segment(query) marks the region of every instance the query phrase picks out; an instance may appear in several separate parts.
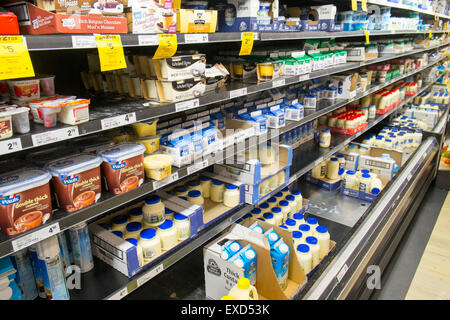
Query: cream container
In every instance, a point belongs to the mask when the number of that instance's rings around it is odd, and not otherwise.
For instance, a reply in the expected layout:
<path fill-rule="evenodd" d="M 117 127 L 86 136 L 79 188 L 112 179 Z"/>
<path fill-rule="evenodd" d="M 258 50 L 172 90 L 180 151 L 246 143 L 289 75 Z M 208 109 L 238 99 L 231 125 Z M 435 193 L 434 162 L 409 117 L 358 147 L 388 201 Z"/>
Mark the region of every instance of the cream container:
<path fill-rule="evenodd" d="M 171 167 L 173 160 L 172 156 L 165 154 L 156 154 L 154 155 L 149 155 L 144 157 L 144 164 L 145 172 L 147 177 L 156 180 L 163 180 L 171 175 Z"/>
<path fill-rule="evenodd" d="M 189 191 L 196 190 L 200 192 L 201 194 L 203 190 L 201 186 L 200 181 L 196 180 L 190 180 L 186 185 Z"/>
<path fill-rule="evenodd" d="M 204 200 L 202 196 L 201 191 L 197 190 L 190 190 L 187 195 L 188 201 L 194 204 L 196 204 L 200 206 L 203 206 L 204 202 Z"/>
<path fill-rule="evenodd" d="M 163 251 L 165 251 L 169 250 L 174 247 L 177 243 L 178 242 L 177 237 L 177 231 L 172 220 L 166 220 L 164 223 L 158 226 L 157 233 L 159 236 L 161 240 L 161 246 Z"/>
<path fill-rule="evenodd" d="M 156 229 L 149 228 L 151 229 L 146 229 L 142 230 L 140 234 L 139 245 L 142 249 L 143 253 L 144 262 L 148 262 L 159 256 L 161 253 L 162 246 L 160 237 L 158 235 Z"/>
<path fill-rule="evenodd" d="M 213 180 L 210 192 L 211 192 L 210 197 L 211 201 L 218 203 L 219 203 L 223 202 L 225 187 L 224 183 L 218 180 Z"/>
<path fill-rule="evenodd" d="M 119 231 L 123 233 L 121 234 L 125 234 L 126 232 L 126 225 L 128 224 L 129 220 L 127 216 L 123 215 L 118 215 L 112 219 L 111 231 Z"/>
<path fill-rule="evenodd" d="M 126 226 L 126 231 L 124 235 L 124 237 L 125 239 L 130 238 L 134 238 L 138 239 L 140 237 L 140 233 L 142 230 L 142 224 L 139 222 L 129 222 Z"/>
<path fill-rule="evenodd" d="M 227 184 L 223 195 L 223 202 L 225 206 L 230 207 L 235 207 L 239 205 L 240 201 L 240 195 L 239 188 L 236 186 L 231 184 Z"/>
<path fill-rule="evenodd" d="M 142 209 L 143 213 L 143 220 L 146 226 L 156 227 L 165 221 L 165 207 L 163 202 L 162 202 L 160 197 L 156 195 L 153 195 L 145 199 L 145 203 Z"/>
<path fill-rule="evenodd" d="M 295 189 L 291 191 L 291 194 L 295 197 L 296 203 L 296 208 L 294 212 L 299 212 L 303 207 L 303 200 L 302 195 L 300 190 Z"/>
<path fill-rule="evenodd" d="M 127 237 L 129 238 L 125 238 L 126 241 L 130 243 L 134 246 L 136 247 L 136 249 L 138 260 L 139 266 L 143 266 L 145 263 L 144 257 L 143 254 L 143 250 L 141 246 L 139 244 L 138 240 L 135 238 Z"/>
<path fill-rule="evenodd" d="M 173 219 L 174 225 L 177 231 L 177 237 L 178 241 L 182 241 L 187 239 L 189 238 L 191 233 L 190 232 L 190 222 L 188 218 L 186 216 L 176 213 Z"/>
<path fill-rule="evenodd" d="M 321 260 L 328 254 L 330 246 L 330 235 L 326 226 L 320 225 L 318 226 L 317 226 L 315 230 L 316 230 L 315 234 L 318 241 L 319 249 L 319 259 Z"/>
<path fill-rule="evenodd" d="M 205 176 L 201 176 L 200 179 L 200 183 L 202 190 L 202 195 L 204 199 L 210 198 L 210 192 L 212 183 L 212 179 L 210 178 Z"/>

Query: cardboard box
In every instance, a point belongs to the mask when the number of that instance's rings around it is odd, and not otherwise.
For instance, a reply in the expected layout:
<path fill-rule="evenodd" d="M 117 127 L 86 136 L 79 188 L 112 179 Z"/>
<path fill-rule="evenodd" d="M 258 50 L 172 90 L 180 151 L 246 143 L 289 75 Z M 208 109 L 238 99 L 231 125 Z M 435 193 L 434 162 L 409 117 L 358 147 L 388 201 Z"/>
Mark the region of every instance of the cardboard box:
<path fill-rule="evenodd" d="M 358 167 L 359 153 L 353 152 L 349 152 L 343 149 L 336 154 L 340 154 L 344 155 L 345 159 L 345 169 L 347 170 L 356 171 Z"/>
<path fill-rule="evenodd" d="M 13 15 L 15 14 L 11 12 L 4 12 L 0 13 L 0 34 L 3 35 L 18 35 L 20 34 L 17 16 Z"/>
<path fill-rule="evenodd" d="M 245 184 L 245 202 L 249 204 L 253 204 L 260 203 L 282 189 L 288 184 L 290 176 L 290 166 L 286 166 L 286 167 L 267 178 L 263 179 L 260 183 L 256 184 Z M 261 183 L 269 179 L 273 176 L 281 172 L 281 171 L 285 171 L 285 182 L 277 187 L 276 189 L 271 191 L 267 194 L 261 195 L 259 188 Z"/>
<path fill-rule="evenodd" d="M 216 31 L 217 21 L 217 10 L 205 10 L 183 9 L 177 9 L 177 32 L 186 33 L 213 33 Z"/>
<path fill-rule="evenodd" d="M 278 156 L 274 163 L 270 165 L 262 165 L 258 159 L 251 159 L 247 161 L 242 165 L 216 164 L 214 166 L 214 172 L 223 176 L 227 176 L 247 184 L 258 184 L 262 181 L 271 176 L 273 172 L 278 172 L 287 167 L 292 165 L 293 151 L 291 146 L 285 145 L 278 145 Z"/>
<path fill-rule="evenodd" d="M 205 284 L 206 298 L 218 300 L 223 296 L 228 294 L 229 290 L 236 284 L 238 280 L 244 276 L 244 271 L 240 268 L 232 263 L 221 258 L 222 245 L 229 240 L 235 240 L 244 245 L 250 244 L 257 254 L 256 287 L 258 294 L 260 300 L 285 300 L 292 299 L 295 294 L 306 284 L 306 277 L 301 268 L 294 252 L 292 236 L 290 232 L 284 229 L 277 227 L 273 228 L 289 247 L 289 264 L 287 286 L 286 290 L 282 290 L 278 282 L 273 269 L 270 253 L 270 246 L 265 236 L 236 223 L 230 229 L 228 233 L 220 237 L 212 243 L 204 247 L 204 262 Z M 268 229 L 273 226 L 261 221 L 261 226 Z"/>
<path fill-rule="evenodd" d="M 341 186 L 342 179 L 337 179 L 331 180 L 326 178 L 320 179 L 319 179 L 312 177 L 311 172 L 308 172 L 305 177 L 306 181 L 307 181 L 314 184 L 319 186 L 329 191 L 331 191 L 335 190 Z"/>
<path fill-rule="evenodd" d="M 127 33 L 128 31 L 126 18 L 122 17 L 103 16 L 98 14 L 81 15 L 77 14 L 56 13 L 52 13 L 26 2 L 20 2 L 4 6 L 14 12 L 18 18 L 21 34 L 29 34 L 33 35 L 44 34 L 67 33 L 72 34 L 90 34 L 94 33 L 107 34 L 120 34 Z"/>
<path fill-rule="evenodd" d="M 363 200 L 372 202 L 376 199 L 378 195 L 375 195 L 371 193 L 368 193 L 357 190 L 345 188 L 345 183 L 344 183 L 340 190 L 340 194 L 356 198 Z M 383 179 L 385 178 L 380 177 L 380 179 L 384 188 L 389 181 L 388 179 Z"/>
<path fill-rule="evenodd" d="M 160 5 L 161 1 L 143 0 L 134 0 L 130 8 L 126 8 L 126 15 L 129 31 L 136 34 L 149 33 L 176 33 L 177 29 L 177 10 L 172 8 L 172 1 L 165 1 L 163 5 Z"/>
<path fill-rule="evenodd" d="M 49 2 L 44 0 L 42 2 L 38 0 L 36 5 L 45 10 L 61 12 L 67 11 L 68 12 L 75 12 L 80 11 L 83 13 L 87 13 L 93 9 L 99 10 L 102 14 L 107 15 L 121 15 L 124 11 L 124 6 L 128 4 L 128 0 L 101 1 L 95 0 L 60 0 L 52 1 L 54 6 L 53 10 L 49 10 L 48 6 L 42 7 L 39 5 L 43 2 L 45 4 Z"/>
<path fill-rule="evenodd" d="M 92 236 L 92 251 L 94 255 L 120 272 L 130 278 L 141 271 L 149 268 L 157 264 L 163 259 L 171 254 L 183 243 L 188 241 L 197 236 L 198 232 L 203 228 L 203 215 L 202 208 L 191 204 L 179 203 L 174 203 L 163 194 L 161 194 L 165 207 L 177 213 L 183 214 L 189 218 L 191 225 L 191 236 L 187 239 L 183 241 L 179 241 L 176 246 L 167 251 L 162 251 L 161 254 L 142 266 L 139 266 L 136 248 L 128 242 L 100 226 L 99 223 L 103 223 L 109 221 L 115 216 L 128 212 L 132 207 L 124 209 L 97 221 L 89 225 L 89 230 Z M 133 206 L 138 207 L 143 205 L 143 202 Z"/>
<path fill-rule="evenodd" d="M 331 75 L 330 86 L 335 86 L 338 90 L 338 94 L 337 99 L 353 99 L 356 95 L 358 86 L 359 78 L 359 73 L 350 73 L 352 74 Z"/>
<path fill-rule="evenodd" d="M 212 173 L 206 171 L 201 174 L 210 178 L 224 182 L 226 184 L 232 184 L 238 186 L 240 194 L 239 206 L 231 208 L 226 206 L 222 203 L 218 203 L 214 202 L 209 199 L 204 199 L 204 204 L 202 208 L 203 225 L 200 230 L 214 223 L 218 220 L 223 216 L 235 210 L 244 204 L 244 185 L 238 181 Z M 159 191 L 156 193 L 163 198 L 167 199 L 176 204 L 182 207 L 188 207 L 193 205 L 191 203 L 176 196 L 170 194 L 171 190 L 177 186 L 183 185 L 189 181 L 198 178 L 198 176 L 191 176 L 179 182 L 164 191 Z"/>

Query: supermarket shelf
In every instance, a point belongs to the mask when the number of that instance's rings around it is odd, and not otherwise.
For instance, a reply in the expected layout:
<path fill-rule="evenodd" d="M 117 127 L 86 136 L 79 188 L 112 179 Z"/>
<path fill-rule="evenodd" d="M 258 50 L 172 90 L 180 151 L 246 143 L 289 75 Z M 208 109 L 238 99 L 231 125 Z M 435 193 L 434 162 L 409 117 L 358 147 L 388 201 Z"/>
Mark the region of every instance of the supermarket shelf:
<path fill-rule="evenodd" d="M 72 126 L 60 124 L 53 128 L 45 128 L 41 125 L 32 124 L 29 133 L 13 136 L 12 138 L 0 141 L 0 155 L 12 153 L 73 138 L 127 125 L 136 122 L 145 121 L 183 111 L 222 102 L 250 94 L 326 76 L 358 68 L 363 66 L 440 48 L 450 43 L 440 44 L 440 45 L 394 55 L 389 55 L 363 62 L 351 62 L 299 76 L 282 77 L 276 80 L 258 83 L 245 83 L 233 81 L 219 91 L 211 92 L 194 99 L 173 103 L 159 104 L 141 99 L 140 100 L 122 96 L 109 96 L 101 95 L 92 97 L 90 109 L 90 121 L 76 126 Z M 309 115 L 309 121 L 323 114 L 319 113 L 315 115 Z M 417 69 L 414 73 L 419 72 L 424 69 Z"/>
<path fill-rule="evenodd" d="M 450 19 L 450 16 L 438 13 L 433 12 L 428 10 L 425 10 L 411 6 L 398 3 L 396 3 L 384 0 L 367 0 L 367 4 L 371 4 L 376 5 L 385 6 L 393 8 L 406 10 L 434 16 L 438 16 L 438 17 L 446 19 Z M 360 1 L 361 3 L 361 0 L 357 0 Z"/>
<path fill-rule="evenodd" d="M 130 279 L 120 273 L 111 267 L 96 259 L 96 268 L 82 278 L 89 285 L 80 291 L 74 291 L 71 295 L 73 299 L 120 299 L 127 295 L 154 277 L 169 266 L 178 261 L 188 253 L 197 248 L 219 233 L 215 231 L 207 231 L 207 233 L 202 233 L 199 240 L 189 245 L 187 250 L 184 245 L 181 250 L 167 257 L 160 263 L 156 260 L 151 266 L 152 268 Z M 313 166 L 327 158 L 380 122 L 396 110 L 412 100 L 415 96 L 406 100 L 395 109 L 379 117 L 370 123 L 368 128 L 352 136 L 346 136 L 334 135 L 332 141 L 333 147 L 325 149 L 318 147 L 314 141 L 309 141 L 294 151 L 295 153 L 294 157 L 299 160 L 294 162 L 291 170 L 296 173 L 291 176 L 288 184 L 291 184 L 313 168 Z M 245 205 L 241 210 L 232 217 L 216 226 L 223 230 L 241 216 L 249 212 L 255 206 L 249 205 Z M 432 83 L 422 87 L 418 94 L 426 90 Z M 358 211 L 358 214 L 363 215 L 364 211 Z M 322 217 L 332 220 L 330 217 Z M 354 224 L 354 221 L 347 224 Z"/>
<path fill-rule="evenodd" d="M 65 34 L 56 34 L 54 35 L 24 35 L 27 45 L 29 51 L 67 50 L 70 49 L 95 49 L 96 45 L 94 36 L 90 34 L 79 34 L 75 35 Z M 282 32 L 254 33 L 254 38 L 255 42 L 262 41 L 293 40 L 308 39 L 333 38 L 358 37 L 366 36 L 364 31 L 351 31 L 329 32 L 322 31 L 306 32 L 296 32 Z M 176 34 L 178 45 L 209 43 L 241 42 L 241 32 L 219 32 L 217 33 L 193 34 Z M 158 34 L 133 34 L 120 34 L 123 47 L 136 47 L 149 46 L 156 47 L 158 44 Z M 429 33 L 429 31 L 401 30 L 388 30 L 386 31 L 380 30 L 378 31 L 370 31 L 371 35 L 377 36 L 397 34 L 422 34 Z M 446 31 L 432 31 L 432 33 L 442 33 Z"/>

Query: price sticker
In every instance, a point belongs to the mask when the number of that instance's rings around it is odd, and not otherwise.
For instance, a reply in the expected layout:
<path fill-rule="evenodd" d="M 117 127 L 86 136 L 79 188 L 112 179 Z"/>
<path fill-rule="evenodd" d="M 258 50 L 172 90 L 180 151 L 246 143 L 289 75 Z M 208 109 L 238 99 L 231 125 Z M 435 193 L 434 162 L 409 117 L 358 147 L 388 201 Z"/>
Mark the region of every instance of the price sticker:
<path fill-rule="evenodd" d="M 348 270 L 348 268 L 347 264 L 344 264 L 344 265 L 336 276 L 337 281 L 340 282 L 341 282 L 342 279 Z"/>
<path fill-rule="evenodd" d="M 101 124 L 102 130 L 112 129 L 113 128 L 127 125 L 136 122 L 136 115 L 133 111 L 133 113 L 130 113 L 113 117 L 101 120 Z"/>
<path fill-rule="evenodd" d="M 68 127 L 37 134 L 32 135 L 33 146 L 39 146 L 57 142 L 60 141 L 70 139 L 79 136 L 79 131 L 77 126 L 71 126 L 73 127 Z"/>
<path fill-rule="evenodd" d="M 361 7 L 364 12 L 367 12 L 367 0 L 362 0 L 361 3 Z"/>
<path fill-rule="evenodd" d="M 176 173 L 170 174 L 172 175 L 162 180 L 158 181 L 154 181 L 153 184 L 153 189 L 156 190 L 160 188 L 177 180 L 178 180 L 178 172 L 174 172 Z"/>
<path fill-rule="evenodd" d="M 144 275 L 138 279 L 137 280 L 137 286 L 139 287 L 141 286 L 160 273 L 164 270 L 164 268 L 163 264 L 160 264 Z"/>
<path fill-rule="evenodd" d="M 153 59 L 160 59 L 172 57 L 176 52 L 177 50 L 177 39 L 176 34 L 159 34 L 158 37 L 158 42 L 159 44 L 157 49 L 153 57 Z"/>
<path fill-rule="evenodd" d="M 309 74 L 305 74 L 305 75 L 300 76 L 298 81 L 301 82 L 301 81 L 305 81 L 309 80 Z"/>
<path fill-rule="evenodd" d="M 44 227 L 32 233 L 26 235 L 18 239 L 11 242 L 13 249 L 15 252 L 22 249 L 41 241 L 59 233 L 60 231 L 59 223 L 55 223 Z"/>
<path fill-rule="evenodd" d="M 0 36 L 0 80 L 19 78 L 31 77 L 35 76 L 34 70 L 26 44 L 25 39 L 21 36 Z"/>
<path fill-rule="evenodd" d="M 351 0 L 351 3 L 352 11 L 357 11 L 357 0 Z"/>
<path fill-rule="evenodd" d="M 273 87 L 276 88 L 274 87 L 284 86 L 285 84 L 285 79 L 281 79 L 273 81 Z"/>
<path fill-rule="evenodd" d="M 370 43 L 369 35 L 369 31 L 367 30 L 365 30 L 365 34 L 366 44 L 369 45 Z"/>
<path fill-rule="evenodd" d="M 94 36 L 72 36 L 72 47 L 75 48 L 96 48 L 97 46 L 96 40 Z"/>
<path fill-rule="evenodd" d="M 247 88 L 243 88 L 239 89 L 230 91 L 230 99 L 231 99 L 245 95 L 247 95 Z"/>
<path fill-rule="evenodd" d="M 22 150 L 21 138 L 15 138 L 15 139 L 11 139 L 3 141 L 0 141 L 0 154 L 6 154 L 19 151 Z"/>
<path fill-rule="evenodd" d="M 100 63 L 101 72 L 120 69 L 127 68 L 125 60 L 124 52 L 120 36 L 118 35 L 101 35 L 96 37 L 96 42 L 98 50 Z"/>
<path fill-rule="evenodd" d="M 177 112 L 182 111 L 199 107 L 200 103 L 199 104 L 199 99 L 194 99 L 190 100 L 181 102 L 175 104 L 175 109 Z"/>
<path fill-rule="evenodd" d="M 159 39 L 157 34 L 154 34 L 150 35 L 138 35 L 138 40 L 139 46 L 155 46 L 159 44 Z"/>
<path fill-rule="evenodd" d="M 208 160 L 204 160 L 204 161 L 196 163 L 195 164 L 188 167 L 187 170 L 187 174 L 190 175 L 195 172 L 200 170 L 208 166 Z"/>
<path fill-rule="evenodd" d="M 239 56 L 246 55 L 250 55 L 252 51 L 254 39 L 254 35 L 253 32 L 243 32 L 241 35 L 242 42 L 241 44 L 241 48 L 239 54 Z"/>
<path fill-rule="evenodd" d="M 125 287 L 115 294 L 114 294 L 109 297 L 108 296 L 108 300 L 120 300 L 127 295 L 128 295 L 128 289 L 129 288 Z"/>
<path fill-rule="evenodd" d="M 432 31 L 429 31 L 429 39 L 432 39 L 433 35 L 432 37 Z"/>
<path fill-rule="evenodd" d="M 204 43 L 209 41 L 208 36 L 208 34 L 185 34 L 185 43 Z"/>

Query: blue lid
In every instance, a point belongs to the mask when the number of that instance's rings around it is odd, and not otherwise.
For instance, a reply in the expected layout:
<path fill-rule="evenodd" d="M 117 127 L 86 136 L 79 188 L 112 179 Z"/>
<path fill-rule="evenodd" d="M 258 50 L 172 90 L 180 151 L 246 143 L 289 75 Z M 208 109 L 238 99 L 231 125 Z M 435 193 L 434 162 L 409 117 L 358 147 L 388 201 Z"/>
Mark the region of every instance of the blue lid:
<path fill-rule="evenodd" d="M 340 168 L 338 171 L 338 175 L 340 176 L 344 174 L 345 173 L 345 169 L 344 168 Z"/>
<path fill-rule="evenodd" d="M 141 216 L 143 215 L 142 208 L 138 207 L 136 208 L 134 208 L 130 210 L 129 214 L 132 216 Z"/>
<path fill-rule="evenodd" d="M 217 180 L 213 180 L 213 185 L 219 186 L 225 184 L 221 181 Z"/>
<path fill-rule="evenodd" d="M 192 180 L 187 183 L 187 184 L 192 187 L 195 187 L 200 186 L 200 182 L 196 180 Z"/>
<path fill-rule="evenodd" d="M 297 251 L 304 253 L 308 253 L 310 250 L 308 245 L 304 244 L 299 244 L 297 247 Z"/>
<path fill-rule="evenodd" d="M 201 176 L 200 179 L 200 181 L 208 181 L 212 180 L 212 179 L 206 176 Z"/>
<path fill-rule="evenodd" d="M 226 187 L 226 189 L 231 190 L 235 190 L 239 188 L 235 185 L 231 184 L 227 184 Z"/>
<path fill-rule="evenodd" d="M 273 219 L 274 215 L 271 213 L 267 212 L 263 214 L 264 219 Z"/>
<path fill-rule="evenodd" d="M 124 215 L 119 215 L 115 217 L 114 217 L 112 221 L 115 224 L 124 224 L 128 222 L 128 217 Z"/>
<path fill-rule="evenodd" d="M 341 154 L 340 154 L 335 157 L 339 158 L 345 158 L 345 156 Z"/>
<path fill-rule="evenodd" d="M 99 151 L 98 155 L 102 157 L 104 161 L 111 162 L 109 163 L 123 160 L 137 156 L 141 155 L 145 152 L 146 148 L 143 144 L 127 142 L 128 143 L 123 143 L 116 145 L 114 145 L 100 151 Z"/>
<path fill-rule="evenodd" d="M 334 157 L 330 159 L 330 161 L 337 162 L 338 160 L 338 159 Z"/>
<path fill-rule="evenodd" d="M 133 246 L 137 246 L 138 244 L 138 240 L 134 238 L 126 238 L 128 239 L 124 239 L 127 241 L 133 245 Z"/>
<path fill-rule="evenodd" d="M 279 192 L 275 194 L 274 197 L 279 198 L 281 198 L 283 196 L 282 192 Z"/>
<path fill-rule="evenodd" d="M 181 221 L 186 220 L 187 218 L 187 217 L 181 214 L 177 213 L 175 213 L 174 216 L 174 220 Z"/>
<path fill-rule="evenodd" d="M 165 208 L 165 215 L 169 215 L 174 213 L 171 209 Z"/>
<path fill-rule="evenodd" d="M 278 200 L 274 197 L 271 197 L 266 201 L 272 203 L 276 203 L 277 201 Z"/>
<path fill-rule="evenodd" d="M 287 195 L 285 198 L 286 200 L 291 201 L 295 201 L 295 197 L 292 195 Z"/>
<path fill-rule="evenodd" d="M 186 187 L 182 185 L 181 185 L 179 186 L 178 186 L 174 188 L 175 192 L 177 192 L 182 193 L 187 191 L 188 190 L 187 187 Z"/>
<path fill-rule="evenodd" d="M 288 229 L 287 226 L 283 225 L 279 225 L 280 228 Z"/>
<path fill-rule="evenodd" d="M 255 215 L 257 215 L 261 213 L 261 209 L 257 208 L 253 208 L 255 209 L 251 210 L 251 213 Z"/>
<path fill-rule="evenodd" d="M 188 197 L 194 198 L 199 197 L 201 196 L 201 192 L 198 190 L 192 190 L 188 192 Z"/>
<path fill-rule="evenodd" d="M 252 215 L 249 213 L 245 214 L 242 218 L 244 220 L 250 218 L 252 218 Z"/>
<path fill-rule="evenodd" d="M 286 218 L 285 224 L 289 226 L 295 226 L 296 222 L 295 220 L 288 218 L 287 220 Z"/>
<path fill-rule="evenodd" d="M 185 200 L 186 201 L 188 201 L 188 198 L 184 196 L 182 196 L 178 198 Z"/>
<path fill-rule="evenodd" d="M 302 238 L 303 235 L 302 232 L 298 231 L 293 231 L 292 233 L 292 237 L 296 239 L 298 239 Z"/>
<path fill-rule="evenodd" d="M 310 230 L 310 226 L 307 224 L 302 224 L 299 226 L 299 230 L 305 232 L 311 231 Z"/>
<path fill-rule="evenodd" d="M 282 189 L 282 192 L 289 192 L 289 188 L 287 187 L 286 187 Z"/>
<path fill-rule="evenodd" d="M 298 220 L 304 219 L 304 215 L 300 213 L 296 213 L 293 215 L 293 219 Z"/>
<path fill-rule="evenodd" d="M 89 154 L 77 154 L 79 155 L 71 156 L 67 157 L 50 162 L 46 167 L 47 171 L 48 169 L 52 175 L 57 176 L 61 178 L 72 175 L 95 168 L 100 166 L 103 161 L 101 157 Z"/>
<path fill-rule="evenodd" d="M 289 206 L 289 202 L 285 200 L 281 200 L 279 203 L 280 206 Z"/>
<path fill-rule="evenodd" d="M 157 227 L 160 229 L 165 230 L 169 229 L 173 227 L 173 221 L 171 220 L 164 220 L 166 221 Z"/>
<path fill-rule="evenodd" d="M 265 221 L 265 219 L 263 218 L 257 218 L 257 220 Z"/>
<path fill-rule="evenodd" d="M 112 233 L 121 238 L 123 238 L 123 233 L 121 231 L 115 230 L 117 231 L 112 231 Z"/>
<path fill-rule="evenodd" d="M 348 175 L 355 175 L 355 171 L 352 171 L 350 170 L 345 173 Z"/>
<path fill-rule="evenodd" d="M 139 222 L 131 222 L 127 224 L 126 227 L 127 232 L 135 232 L 141 229 L 142 228 L 142 224 Z"/>
<path fill-rule="evenodd" d="M 307 236 L 305 240 L 307 244 L 314 245 L 316 245 L 318 243 L 318 239 L 317 238 L 312 236 Z"/>
<path fill-rule="evenodd" d="M 297 189 L 295 189 L 291 191 L 292 194 L 296 196 L 301 195 L 301 191 Z"/>
<path fill-rule="evenodd" d="M 277 207 L 274 207 L 270 210 L 273 212 L 277 214 L 277 213 L 281 213 L 281 208 Z"/>
<path fill-rule="evenodd" d="M 307 223 L 311 225 L 319 224 L 318 223 L 318 222 L 317 218 L 313 217 L 308 217 L 306 220 Z"/>
<path fill-rule="evenodd" d="M 323 225 L 320 225 L 316 227 L 316 232 L 320 233 L 324 233 L 328 232 L 328 228 L 327 227 Z"/>
<path fill-rule="evenodd" d="M 161 202 L 161 198 L 160 197 L 156 195 L 151 195 L 153 196 L 150 196 L 145 199 L 145 203 L 148 205 L 153 205 L 158 203 Z"/>
<path fill-rule="evenodd" d="M 370 178 L 370 175 L 366 173 L 365 173 L 361 175 L 363 176 L 361 177 L 366 178 Z"/>
<path fill-rule="evenodd" d="M 269 205 L 265 202 L 266 203 L 262 203 L 259 207 L 263 209 L 268 209 Z"/>
<path fill-rule="evenodd" d="M 378 188 L 373 188 L 371 192 L 372 194 L 377 195 L 381 192 L 380 191 Z"/>
<path fill-rule="evenodd" d="M 386 142 L 392 142 L 392 140 L 390 139 L 385 139 Z"/>
<path fill-rule="evenodd" d="M 151 228 L 147 228 L 149 229 L 145 229 L 140 232 L 140 238 L 143 239 L 151 239 L 155 237 L 156 235 L 156 230 Z M 165 221 L 169 221 L 171 220 L 167 220 Z"/>
<path fill-rule="evenodd" d="M 0 197 L 10 193 L 14 194 L 26 190 L 48 183 L 51 178 L 50 173 L 45 170 L 35 168 L 31 169 L 22 169 L 11 172 L 5 174 L 0 176 Z"/>

